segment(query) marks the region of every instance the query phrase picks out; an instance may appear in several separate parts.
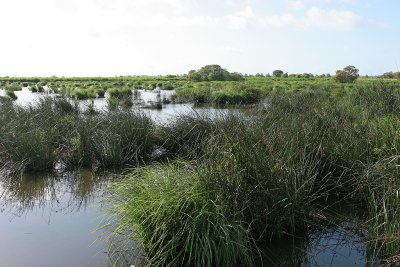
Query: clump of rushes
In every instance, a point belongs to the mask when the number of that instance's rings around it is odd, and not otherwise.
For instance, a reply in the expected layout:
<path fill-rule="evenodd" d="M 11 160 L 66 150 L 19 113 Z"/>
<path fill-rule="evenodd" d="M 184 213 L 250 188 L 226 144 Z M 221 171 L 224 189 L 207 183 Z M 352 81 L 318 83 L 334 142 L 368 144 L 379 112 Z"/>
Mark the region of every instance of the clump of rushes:
<path fill-rule="evenodd" d="M 146 116 L 142 113 L 135 111 L 119 111 L 103 115 L 97 125 L 98 129 L 93 135 L 94 141 L 94 156 L 102 166 L 107 167 L 121 166 L 125 164 L 138 165 L 147 161 L 151 158 L 154 145 L 152 134 L 153 125 L 151 119 Z"/>
<path fill-rule="evenodd" d="M 243 86 L 237 86 L 229 88 L 231 89 L 226 89 L 222 91 L 217 91 L 212 94 L 213 103 L 217 105 L 235 105 L 254 104 L 259 102 L 262 96 L 260 90 L 248 87 Z"/>
<path fill-rule="evenodd" d="M 109 110 L 116 110 L 120 106 L 125 109 L 130 109 L 133 105 L 132 94 L 133 94 L 131 89 L 127 88 L 111 88 L 107 90 L 107 92 L 109 96 L 107 101 L 108 103 Z"/>
<path fill-rule="evenodd" d="M 116 88 L 111 88 L 107 90 L 107 92 L 110 97 L 114 97 L 120 99 L 121 99 L 128 96 L 132 96 L 132 90 L 129 88 L 118 88 L 114 87 Z"/>
<path fill-rule="evenodd" d="M 95 91 L 87 89 L 75 89 L 74 91 L 73 89 L 72 96 L 77 100 L 94 99 L 95 97 L 96 99 L 97 95 Z"/>
<path fill-rule="evenodd" d="M 69 114 L 76 113 L 80 112 L 77 106 L 72 104 L 68 99 L 64 98 L 57 98 L 55 99 L 54 100 L 54 104 L 55 112 L 65 113 Z"/>
<path fill-rule="evenodd" d="M 18 98 L 15 93 L 14 91 L 8 91 L 8 89 L 5 93 L 7 97 L 8 97 L 13 100 L 16 100 Z"/>
<path fill-rule="evenodd" d="M 224 199 L 225 203 L 233 210 L 242 214 L 241 220 L 245 222 L 253 237 L 258 240 L 264 240 L 287 233 L 294 233 L 297 229 L 305 228 L 312 208 L 312 203 L 320 197 L 320 189 L 316 187 L 317 182 L 320 175 L 318 167 L 320 163 L 318 145 L 313 145 L 314 131 L 304 131 L 312 125 L 304 125 L 294 120 L 266 121 L 262 118 L 249 120 L 238 115 L 231 114 L 217 122 L 216 129 L 205 145 L 205 155 L 202 163 L 205 169 L 205 174 L 201 176 L 203 184 L 214 193 L 213 199 Z"/>
<path fill-rule="evenodd" d="M 177 102 L 192 102 L 198 104 L 208 103 L 211 102 L 212 96 L 211 98 L 212 90 L 210 87 L 203 86 L 197 87 L 186 86 L 184 87 L 180 87 L 175 89 L 176 93 L 176 98 Z"/>
<path fill-rule="evenodd" d="M 0 146 L 3 147 L 6 158 L 10 160 L 21 169 L 27 171 L 34 171 L 47 170 L 52 168 L 55 159 L 54 152 L 56 137 L 56 131 L 53 127 L 57 124 L 56 115 L 52 113 L 51 103 L 46 100 L 42 100 L 36 108 L 24 108 L 9 106 L 1 106 L 2 111 L 10 118 L 7 119 L 2 116 L 2 138 Z"/>
<path fill-rule="evenodd" d="M 206 146 L 206 142 L 210 138 L 212 133 L 215 129 L 215 122 L 210 117 L 193 112 L 192 114 L 178 116 L 171 123 L 160 126 L 157 132 L 159 142 L 170 156 L 175 157 L 183 157 L 187 159 L 195 159 L 202 155 Z"/>
<path fill-rule="evenodd" d="M 96 89 L 97 97 L 100 98 L 104 98 L 105 96 L 105 92 L 107 91 L 103 88 L 98 88 Z"/>
<path fill-rule="evenodd" d="M 55 163 L 61 161 L 70 166 L 85 166 L 120 167 L 124 165 L 139 165 L 151 159 L 154 145 L 153 136 L 153 125 L 151 119 L 138 112 L 116 112 L 96 114 L 81 113 L 78 108 L 65 99 L 46 98 L 34 106 L 24 107 L 14 106 L 6 101 L 2 102 L 0 106 L 0 161 L 10 161 L 25 171 L 38 171 L 51 169 Z"/>
<path fill-rule="evenodd" d="M 40 92 L 40 93 L 44 92 L 44 89 L 42 85 L 38 84 L 33 84 L 29 86 L 29 90 L 32 92 Z"/>
<path fill-rule="evenodd" d="M 21 91 L 22 89 L 22 85 L 18 83 L 8 83 L 10 84 L 6 84 L 4 87 L 5 90 L 8 91 Z"/>
<path fill-rule="evenodd" d="M 141 264 L 148 266 L 252 266 L 251 241 L 247 231 L 224 204 L 222 201 L 210 198 L 211 194 L 201 185 L 198 172 L 186 165 L 180 164 L 175 164 L 168 166 L 156 166 L 139 169 L 122 181 L 114 184 L 112 188 L 112 193 L 107 202 L 112 204 L 108 211 L 108 215 L 115 219 L 110 226 L 112 231 L 111 237 L 118 241 L 121 233 L 128 234 L 129 239 L 124 238 L 128 247 L 124 247 L 124 243 L 119 243 L 122 249 L 130 248 L 129 242 L 134 238 L 139 244 L 141 249 L 145 256 L 145 260 Z"/>

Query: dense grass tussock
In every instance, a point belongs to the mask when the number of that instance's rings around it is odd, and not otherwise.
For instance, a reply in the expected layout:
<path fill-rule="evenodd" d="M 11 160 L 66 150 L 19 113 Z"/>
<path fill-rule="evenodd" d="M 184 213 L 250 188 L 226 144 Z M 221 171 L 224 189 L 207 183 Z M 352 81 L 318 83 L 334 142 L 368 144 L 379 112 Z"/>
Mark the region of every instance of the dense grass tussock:
<path fill-rule="evenodd" d="M 117 224 L 114 233 L 126 233 L 137 240 L 146 256 L 145 266 L 245 266 L 252 265 L 251 247 L 248 233 L 229 211 L 221 201 L 214 201 L 200 183 L 197 171 L 187 166 L 179 164 L 175 164 L 167 167 L 161 166 L 150 167 L 137 170 L 122 182 L 114 185 L 111 198 L 112 205 L 109 211 L 111 216 L 117 218 Z"/>
<path fill-rule="evenodd" d="M 180 115 L 171 123 L 160 126 L 157 130 L 158 141 L 166 151 L 166 154 L 170 157 L 183 157 L 187 159 L 196 159 L 203 154 L 205 148 L 206 148 L 208 139 L 212 134 L 216 127 L 216 122 L 209 117 L 194 112 L 194 113 L 187 115 Z"/>
<path fill-rule="evenodd" d="M 153 151 L 153 125 L 150 119 L 139 112 L 133 111 L 119 111 L 107 113 L 82 113 L 77 106 L 72 105 L 68 100 L 47 98 L 34 106 L 24 108 L 7 103 L 0 105 L 0 162 L 12 162 L 25 171 L 36 171 L 52 169 L 55 164 L 60 162 L 70 166 L 89 166 L 116 167 L 124 165 L 138 165 L 150 159 Z"/>

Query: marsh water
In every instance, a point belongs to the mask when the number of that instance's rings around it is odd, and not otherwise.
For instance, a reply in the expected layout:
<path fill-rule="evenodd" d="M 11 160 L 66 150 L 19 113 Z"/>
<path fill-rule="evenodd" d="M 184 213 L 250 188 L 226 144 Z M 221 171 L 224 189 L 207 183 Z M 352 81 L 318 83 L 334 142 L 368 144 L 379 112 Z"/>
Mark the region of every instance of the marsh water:
<path fill-rule="evenodd" d="M 100 232 L 94 232 L 101 224 L 101 220 L 99 197 L 102 193 L 104 186 L 105 178 L 94 174 L 87 170 L 68 172 L 56 174 L 42 174 L 18 176 L 2 173 L 0 181 L 0 266 L 7 266 L 99 266 L 110 266 L 106 247 L 104 242 L 94 242 L 99 238 Z"/>
<path fill-rule="evenodd" d="M 0 266 L 14 267 L 27 266 L 92 267 L 128 266 L 134 262 L 115 263 L 115 253 L 110 252 L 107 242 L 101 238 L 105 234 L 97 229 L 104 223 L 103 208 L 101 200 L 110 180 L 117 179 L 115 174 L 107 173 L 94 173 L 90 170 L 64 170 L 51 173 L 43 173 L 32 175 L 11 174 L 4 171 L 0 172 Z M 367 255 L 368 250 L 362 232 L 357 229 L 357 219 L 350 207 L 345 207 L 343 221 L 326 227 L 312 227 L 295 236 L 282 238 L 263 245 L 260 251 L 262 258 L 258 265 L 271 266 L 378 266 L 379 262 Z M 220 110 L 208 107 L 204 108 L 194 108 L 192 104 L 164 104 L 161 109 L 144 109 L 156 122 L 165 123 L 177 114 L 183 114 L 194 111 L 198 113 L 217 114 Z M 32 104 L 47 94 L 32 93 L 25 89 L 16 93 L 18 99 L 15 104 L 24 105 Z M 169 92 L 164 95 L 142 90 L 139 101 L 142 107 L 162 97 L 170 97 L 173 92 Z M 88 101 L 79 102 L 82 108 L 90 104 L 101 110 L 106 108 L 107 103 L 105 99 L 97 99 L 92 102 Z"/>
<path fill-rule="evenodd" d="M 204 115 L 214 117 L 226 113 L 227 109 L 220 109 L 209 106 L 195 105 L 191 103 L 169 103 L 172 95 L 176 92 L 172 90 L 146 90 L 137 90 L 132 97 L 133 101 L 132 109 L 141 111 L 152 118 L 157 124 L 167 123 L 179 114 L 191 114 L 196 113 L 201 116 Z M 33 105 L 45 97 L 59 97 L 59 94 L 47 93 L 32 93 L 26 86 L 20 91 L 14 91 L 17 98 L 15 101 L 15 105 L 24 106 Z M 98 111 L 108 112 L 108 107 L 107 96 L 104 98 L 99 98 L 88 100 L 82 100 L 78 102 L 80 109 L 85 110 L 91 105 Z M 164 102 L 160 108 L 154 108 L 153 104 Z M 0 88 L 0 96 L 4 96 L 6 92 Z"/>

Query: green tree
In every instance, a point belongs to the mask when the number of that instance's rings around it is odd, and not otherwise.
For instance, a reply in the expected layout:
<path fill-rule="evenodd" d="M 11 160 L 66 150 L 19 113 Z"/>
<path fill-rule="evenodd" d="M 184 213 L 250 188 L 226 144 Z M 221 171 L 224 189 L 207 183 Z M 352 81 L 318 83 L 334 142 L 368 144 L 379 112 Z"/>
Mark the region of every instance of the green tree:
<path fill-rule="evenodd" d="M 240 81 L 244 80 L 244 78 L 242 74 L 237 72 L 233 72 L 235 73 L 230 73 L 230 76 L 229 80 L 236 81 Z"/>
<path fill-rule="evenodd" d="M 194 70 L 193 70 L 189 71 L 189 72 L 187 76 L 187 79 L 193 81 L 201 81 L 202 79 L 200 74 Z"/>
<path fill-rule="evenodd" d="M 199 70 L 197 71 L 193 70 L 189 71 L 188 76 L 187 74 L 187 79 L 193 81 L 239 81 L 244 80 L 243 75 L 239 73 L 231 73 L 221 67 L 222 66 L 216 65 L 206 65 Z"/>
<path fill-rule="evenodd" d="M 355 81 L 359 76 L 359 71 L 356 67 L 352 66 L 348 66 L 341 70 L 337 70 L 336 72 L 335 81 L 341 83 L 351 83 Z"/>
<path fill-rule="evenodd" d="M 285 73 L 281 70 L 274 70 L 273 72 L 273 76 L 276 77 L 283 77 L 281 76 Z"/>
<path fill-rule="evenodd" d="M 383 74 L 382 77 L 385 78 L 394 78 L 394 73 L 392 72 L 387 72 Z"/>

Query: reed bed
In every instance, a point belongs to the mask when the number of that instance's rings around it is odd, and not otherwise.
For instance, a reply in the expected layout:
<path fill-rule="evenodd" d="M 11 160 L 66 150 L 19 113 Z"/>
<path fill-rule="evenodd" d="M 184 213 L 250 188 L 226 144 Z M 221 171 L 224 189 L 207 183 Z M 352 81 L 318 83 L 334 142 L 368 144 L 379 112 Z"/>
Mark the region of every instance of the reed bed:
<path fill-rule="evenodd" d="M 350 90 L 345 88 L 332 90 L 324 88 L 315 90 L 275 92 L 268 97 L 267 108 L 263 105 L 244 114 L 231 113 L 217 117 L 202 117 L 197 114 L 180 116 L 172 123 L 157 129 L 157 136 L 165 151 L 176 159 L 188 161 L 184 172 L 208 200 L 221 206 L 236 224 L 231 224 L 238 230 L 243 229 L 247 233 L 246 250 L 256 253 L 258 244 L 277 238 L 303 231 L 316 220 L 315 214 L 320 214 L 332 204 L 329 200 L 333 198 L 345 201 L 364 214 L 367 240 L 379 249 L 369 251 L 391 265 L 398 264 L 400 243 L 398 222 L 399 218 L 399 137 L 398 87 L 380 83 L 366 85 L 358 85 Z M 194 232 L 204 230 L 199 226 L 194 226 L 189 233 L 181 228 L 169 228 L 177 222 L 186 222 L 186 217 L 203 219 L 205 224 L 209 219 L 202 217 L 202 204 L 189 212 L 179 206 L 171 210 L 164 197 L 160 198 L 160 191 L 164 190 L 166 180 L 172 183 L 172 189 L 185 193 L 174 192 L 185 204 L 188 185 L 175 180 L 180 174 L 173 172 L 175 164 L 162 166 L 150 166 L 114 186 L 113 197 L 119 203 L 111 209 L 114 217 L 122 218 L 117 232 L 136 233 L 137 229 L 152 223 L 159 225 L 156 237 L 143 239 L 132 234 L 131 238 L 137 238 L 145 254 L 146 262 L 156 265 L 191 265 L 186 253 L 180 254 L 173 250 L 155 255 L 149 247 L 159 244 L 175 244 L 177 236 L 187 239 Z M 214 262 L 208 262 L 209 255 L 200 256 L 201 247 L 192 246 L 189 255 L 199 255 L 202 265 L 213 266 Z M 139 195 L 143 195 L 147 201 L 140 202 L 139 208 L 133 202 Z M 134 188 L 140 184 L 140 193 L 130 193 L 122 188 Z M 229 253 L 223 250 L 213 252 L 213 259 L 224 257 L 218 253 Z M 254 260 L 229 264 L 255 265 Z M 208 245 L 213 246 L 215 241 L 208 240 Z M 168 212 L 168 218 L 159 217 Z M 155 217 L 143 216 L 139 214 L 150 214 Z M 186 241 L 179 241 L 180 245 L 184 245 Z M 188 249 L 179 247 L 180 252 Z M 148 180 L 149 172 L 153 178 Z M 177 255 L 173 260 L 170 255 Z"/>
<path fill-rule="evenodd" d="M 21 107 L 8 103 L 0 105 L 0 154 L 2 162 L 10 161 L 19 166 L 19 169 L 26 172 L 33 171 L 52 170 L 57 162 L 67 166 L 112 167 L 118 167 L 126 165 L 140 165 L 150 160 L 153 149 L 153 125 L 151 120 L 138 111 L 125 111 L 84 113 L 80 111 L 78 107 L 65 99 L 46 98 L 33 106 Z"/>

